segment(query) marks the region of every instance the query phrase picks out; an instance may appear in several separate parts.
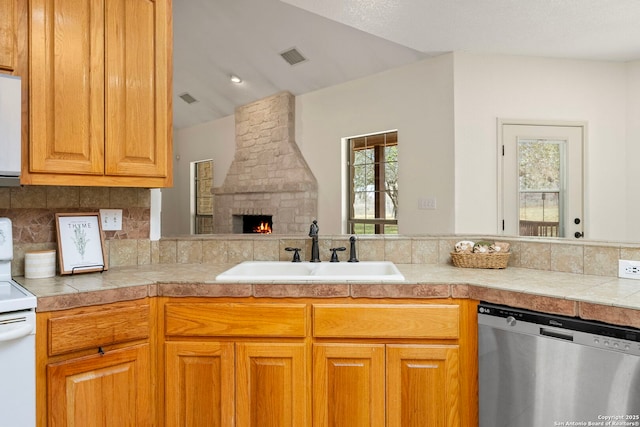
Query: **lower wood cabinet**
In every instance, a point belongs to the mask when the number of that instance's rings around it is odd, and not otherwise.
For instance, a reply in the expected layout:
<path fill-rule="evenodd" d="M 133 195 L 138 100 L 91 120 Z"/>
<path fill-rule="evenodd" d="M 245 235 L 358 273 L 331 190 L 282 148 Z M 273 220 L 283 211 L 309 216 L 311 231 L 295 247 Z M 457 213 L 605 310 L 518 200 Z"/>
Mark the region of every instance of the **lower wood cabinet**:
<path fill-rule="evenodd" d="M 417 304 L 406 301 L 355 302 L 351 299 L 289 299 L 222 302 L 204 298 L 165 298 L 161 304 L 165 367 L 164 379 L 165 426 L 289 427 L 465 427 L 477 425 L 477 406 L 476 331 L 472 325 L 475 303 L 465 300 L 428 300 Z"/>
<path fill-rule="evenodd" d="M 381 344 L 375 345 L 339 344 L 318 344 L 314 346 L 313 369 L 313 383 L 314 407 L 313 412 L 314 426 L 351 426 L 356 427 L 363 426 L 380 427 L 385 426 L 385 346 Z"/>
<path fill-rule="evenodd" d="M 167 342 L 165 346 L 165 425 L 170 426 L 233 426 L 235 417 L 235 352 L 233 343 L 199 342 Z"/>
<path fill-rule="evenodd" d="M 386 367 L 387 427 L 415 427 L 419 426 L 440 427 L 461 425 L 460 408 L 460 383 L 462 379 L 460 375 L 458 355 L 460 349 L 455 345 L 388 345 L 386 351 Z"/>
<path fill-rule="evenodd" d="M 146 298 L 139 300 L 37 314 L 36 377 L 37 425 L 42 427 L 91 426 L 101 427 L 120 426 L 156 426 L 156 418 L 153 380 L 155 373 L 155 340 L 151 332 L 155 301 Z"/>
<path fill-rule="evenodd" d="M 314 426 L 323 427 L 336 426 L 362 426 L 417 427 L 460 426 L 459 408 L 460 380 L 458 360 L 458 346 L 444 345 L 395 345 L 373 344 L 315 344 L 313 350 L 314 354 L 313 363 Z"/>
<path fill-rule="evenodd" d="M 410 300 L 360 301 L 346 298 L 312 299 L 158 297 L 63 311 L 37 313 L 37 405 L 39 426 L 286 427 L 469 427 L 477 425 L 477 336 L 474 301 L 446 299 L 421 301 L 417 304 Z"/>
<path fill-rule="evenodd" d="M 291 303 L 226 303 L 203 299 L 186 300 L 182 299 L 169 300 L 163 306 L 165 345 L 164 397 L 166 426 L 281 427 L 302 427 L 310 425 L 310 377 L 308 369 L 309 347 L 308 337 L 309 323 L 309 309 L 307 304 Z"/>
<path fill-rule="evenodd" d="M 248 343 L 188 342 L 169 342 L 165 344 L 166 354 L 165 388 L 166 392 L 166 416 L 165 421 L 167 426 L 233 426 L 294 427 L 308 425 L 307 397 L 306 345 L 302 343 L 277 343 L 255 342 Z"/>
<path fill-rule="evenodd" d="M 112 351 L 107 354 L 98 354 L 52 363 L 47 366 L 48 387 L 50 391 L 48 398 L 49 426 L 149 426 L 154 424 L 151 408 L 149 345 L 143 344 Z"/>

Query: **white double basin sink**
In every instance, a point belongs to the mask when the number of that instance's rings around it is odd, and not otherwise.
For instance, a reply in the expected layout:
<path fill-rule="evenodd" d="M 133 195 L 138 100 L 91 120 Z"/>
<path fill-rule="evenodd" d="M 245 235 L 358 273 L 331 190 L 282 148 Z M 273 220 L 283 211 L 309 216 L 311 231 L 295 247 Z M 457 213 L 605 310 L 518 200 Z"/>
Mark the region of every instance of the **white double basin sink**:
<path fill-rule="evenodd" d="M 276 281 L 323 282 L 360 281 L 381 282 L 392 282 L 405 281 L 404 277 L 392 262 L 384 261 L 364 261 L 355 263 L 343 262 L 322 262 L 318 263 L 304 262 L 264 261 L 245 261 L 218 275 L 215 281 L 240 283 L 244 282 L 272 282 Z"/>

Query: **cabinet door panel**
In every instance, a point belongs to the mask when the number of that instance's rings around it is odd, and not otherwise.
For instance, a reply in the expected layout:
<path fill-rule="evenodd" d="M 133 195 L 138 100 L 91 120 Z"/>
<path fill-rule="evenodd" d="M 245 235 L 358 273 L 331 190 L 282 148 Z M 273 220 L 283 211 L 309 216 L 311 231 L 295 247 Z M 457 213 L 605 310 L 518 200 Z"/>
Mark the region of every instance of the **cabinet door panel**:
<path fill-rule="evenodd" d="M 112 175 L 151 176 L 163 177 L 167 175 L 167 154 L 168 144 L 166 96 L 168 84 L 167 67 L 168 26 L 166 22 L 166 0 L 109 0 L 106 5 L 106 75 L 107 81 L 106 148 L 106 174 Z"/>
<path fill-rule="evenodd" d="M 166 382 L 165 386 L 166 418 L 166 426 L 213 427 L 225 427 L 234 425 L 234 354 L 233 343 L 183 342 L 171 342 L 165 344 L 166 354 Z"/>
<path fill-rule="evenodd" d="M 16 24 L 16 0 L 0 0 L 0 69 L 12 71 L 15 66 L 17 45 L 16 44 L 16 33 L 17 29 Z"/>
<path fill-rule="evenodd" d="M 384 345 L 371 344 L 363 345 L 337 344 L 315 344 L 313 351 L 313 363 L 314 427 L 381 427 L 385 425 L 385 364 Z"/>
<path fill-rule="evenodd" d="M 52 364 L 47 367 L 48 383 L 49 426 L 129 426 L 152 425 L 151 408 L 150 372 L 149 345 L 145 344 L 137 346 L 109 352 L 104 355 L 99 354 Z"/>
<path fill-rule="evenodd" d="M 309 425 L 308 416 L 308 373 L 306 369 L 306 344 L 237 343 L 237 427 L 303 427 Z"/>
<path fill-rule="evenodd" d="M 102 174 L 104 153 L 104 3 L 100 0 L 31 0 L 30 77 L 30 98 L 31 108 L 30 127 L 30 172 Z"/>
<path fill-rule="evenodd" d="M 459 408 L 459 377 L 458 346 L 426 346 L 404 345 L 387 345 L 387 393 L 388 427 L 451 427 L 460 425 Z"/>

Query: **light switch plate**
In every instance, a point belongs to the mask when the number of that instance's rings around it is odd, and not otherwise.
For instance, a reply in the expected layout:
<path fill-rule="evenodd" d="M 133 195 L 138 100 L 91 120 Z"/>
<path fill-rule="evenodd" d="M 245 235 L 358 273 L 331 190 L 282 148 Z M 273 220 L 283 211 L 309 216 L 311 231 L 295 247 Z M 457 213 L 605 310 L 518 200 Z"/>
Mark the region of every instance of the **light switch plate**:
<path fill-rule="evenodd" d="M 419 198 L 418 201 L 418 209 L 428 210 L 432 210 L 436 209 L 436 198 L 434 197 L 427 197 L 425 198 Z"/>
<path fill-rule="evenodd" d="M 103 231 L 115 231 L 122 230 L 122 209 L 100 209 L 101 224 Z"/>

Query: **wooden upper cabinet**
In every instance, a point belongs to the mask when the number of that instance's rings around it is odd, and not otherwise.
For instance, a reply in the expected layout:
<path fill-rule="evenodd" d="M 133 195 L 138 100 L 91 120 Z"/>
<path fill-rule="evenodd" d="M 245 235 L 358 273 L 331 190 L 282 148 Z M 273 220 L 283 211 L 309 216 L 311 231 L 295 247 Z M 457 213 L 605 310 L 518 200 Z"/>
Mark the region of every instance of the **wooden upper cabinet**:
<path fill-rule="evenodd" d="M 0 70 L 13 71 L 16 65 L 16 61 L 17 41 L 16 37 L 17 27 L 17 0 L 0 0 Z"/>
<path fill-rule="evenodd" d="M 170 68 L 171 54 L 171 19 L 170 0 L 30 0 L 30 134 L 28 148 L 28 170 L 22 173 L 22 184 L 127 186 L 134 187 L 164 187 L 172 185 L 171 154 Z"/>
<path fill-rule="evenodd" d="M 104 141 L 104 63 L 103 32 L 104 8 L 101 1 L 71 0 L 54 1 L 48 0 L 32 0 L 31 73 L 30 83 L 31 117 L 30 172 L 70 173 L 102 175 L 104 171 L 103 161 Z"/>
<path fill-rule="evenodd" d="M 106 175 L 162 177 L 167 175 L 169 143 L 168 78 L 168 64 L 169 28 L 166 21 L 171 16 L 166 1 L 133 0 L 108 0 L 106 4 L 106 91 L 107 95 L 106 114 Z"/>

